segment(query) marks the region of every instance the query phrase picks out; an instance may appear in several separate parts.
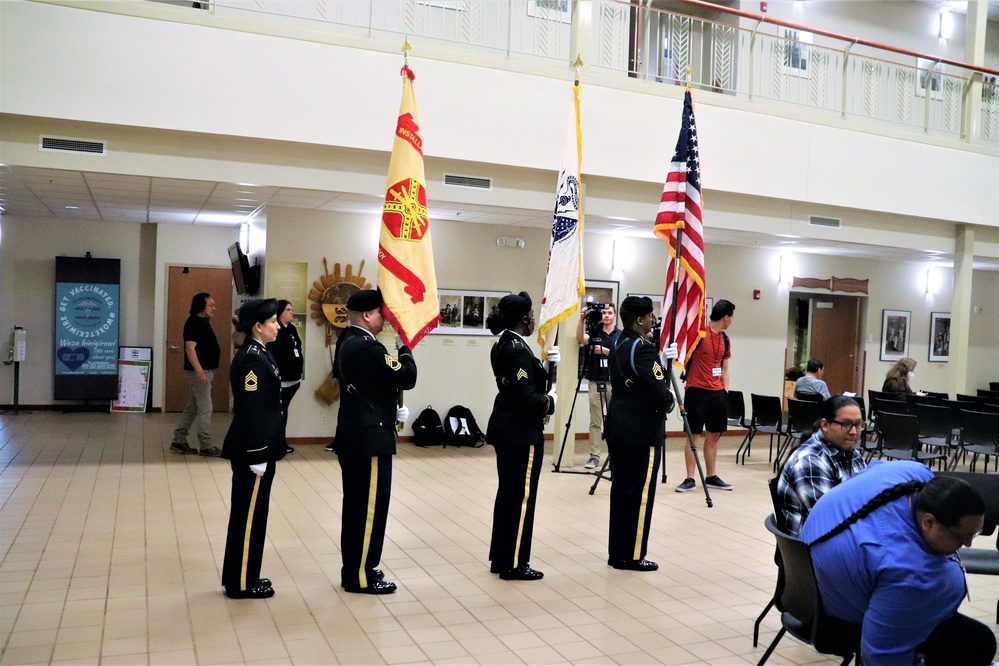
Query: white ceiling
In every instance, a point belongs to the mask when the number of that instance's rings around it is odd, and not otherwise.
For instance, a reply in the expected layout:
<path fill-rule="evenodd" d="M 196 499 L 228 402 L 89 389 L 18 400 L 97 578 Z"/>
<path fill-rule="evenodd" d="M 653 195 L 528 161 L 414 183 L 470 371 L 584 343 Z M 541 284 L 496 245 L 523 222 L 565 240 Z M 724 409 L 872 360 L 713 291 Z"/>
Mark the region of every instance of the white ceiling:
<path fill-rule="evenodd" d="M 67 221 L 104 221 L 126 223 L 190 224 L 236 227 L 265 206 L 271 206 L 357 213 L 380 214 L 383 200 L 372 195 L 279 187 L 257 184 L 202 181 L 0 165 L 0 213 L 22 217 L 52 217 Z M 714 228 L 709 225 L 704 229 L 707 243 L 830 255 L 908 261 L 934 261 L 945 265 L 952 262 L 952 257 L 939 253 L 838 241 L 793 239 L 758 233 Z M 518 227 L 547 228 L 551 223 L 551 212 L 469 204 L 431 203 L 430 218 Z M 586 232 L 652 238 L 652 221 L 591 216 L 586 217 Z M 975 269 L 999 270 L 999 261 L 976 261 Z"/>

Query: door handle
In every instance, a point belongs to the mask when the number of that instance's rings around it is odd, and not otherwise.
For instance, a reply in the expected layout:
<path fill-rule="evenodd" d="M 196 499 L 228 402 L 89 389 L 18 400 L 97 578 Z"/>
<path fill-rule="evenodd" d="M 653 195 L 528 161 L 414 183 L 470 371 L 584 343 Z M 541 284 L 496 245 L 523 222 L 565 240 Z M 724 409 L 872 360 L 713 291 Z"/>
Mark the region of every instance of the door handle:
<path fill-rule="evenodd" d="M 178 351 L 179 349 L 180 348 L 176 345 L 169 345 L 169 350 L 172 351 Z"/>

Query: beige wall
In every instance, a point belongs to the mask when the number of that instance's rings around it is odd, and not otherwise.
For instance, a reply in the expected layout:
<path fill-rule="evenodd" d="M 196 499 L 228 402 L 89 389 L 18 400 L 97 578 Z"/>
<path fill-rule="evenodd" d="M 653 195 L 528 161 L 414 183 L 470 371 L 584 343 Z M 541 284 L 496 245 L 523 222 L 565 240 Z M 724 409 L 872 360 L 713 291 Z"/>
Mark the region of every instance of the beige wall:
<path fill-rule="evenodd" d="M 89 248 L 96 256 L 122 258 L 122 343 L 154 346 L 154 405 L 162 406 L 162 389 L 167 266 L 174 265 L 228 267 L 226 249 L 237 237 L 237 229 L 179 225 L 135 225 L 111 223 L 69 223 L 47 219 L 4 217 L 0 247 L 0 330 L 4 338 L 15 323 L 29 330 L 29 360 L 22 367 L 21 404 L 51 404 L 53 267 L 55 254 L 81 254 Z M 778 284 L 778 252 L 711 244 L 706 249 L 708 296 L 732 300 L 738 308 L 730 332 L 733 346 L 732 386 L 747 392 L 774 394 L 780 392 L 787 336 L 788 287 Z M 932 297 L 925 293 L 927 264 L 794 253 L 794 275 L 812 277 L 852 277 L 870 280 L 870 294 L 866 299 L 866 388 L 878 388 L 890 363 L 878 361 L 882 309 L 911 310 L 910 355 L 920 363 L 916 383 L 923 389 L 946 391 L 952 364 L 927 362 L 930 312 L 950 310 L 952 270 L 935 267 L 939 289 Z M 486 224 L 433 221 L 432 228 L 439 287 L 530 292 L 537 302 L 542 294 L 547 253 L 547 230 Z M 378 215 L 271 208 L 266 213 L 266 254 L 262 261 L 308 262 L 310 283 L 322 274 L 322 259 L 356 266 L 364 259 L 363 276 L 375 283 Z M 431 403 L 441 412 L 455 404 L 466 404 L 483 423 L 488 417 L 495 391 L 487 357 L 493 337 L 430 335 L 414 350 L 421 373 L 416 389 L 408 393 L 407 402 L 414 412 Z M 620 281 L 620 298 L 630 292 L 660 294 L 665 287 L 666 245 L 655 239 L 618 238 L 616 272 L 610 272 L 612 236 L 586 234 L 584 253 L 587 278 Z M 967 385 L 972 392 L 999 377 L 999 272 L 973 272 L 971 336 Z M 332 433 L 336 410 L 321 405 L 311 394 L 329 368 L 320 328 L 309 320 L 306 384 L 293 404 L 288 434 L 294 437 L 323 437 Z M 12 371 L 0 368 L 0 402 L 10 401 Z M 525 238 L 524 249 L 499 248 L 494 243 L 497 235 Z M 585 431 L 585 409 L 576 409 L 574 430 Z M 573 350 L 564 351 L 565 367 L 573 367 Z M 753 289 L 761 290 L 761 300 L 752 300 Z"/>

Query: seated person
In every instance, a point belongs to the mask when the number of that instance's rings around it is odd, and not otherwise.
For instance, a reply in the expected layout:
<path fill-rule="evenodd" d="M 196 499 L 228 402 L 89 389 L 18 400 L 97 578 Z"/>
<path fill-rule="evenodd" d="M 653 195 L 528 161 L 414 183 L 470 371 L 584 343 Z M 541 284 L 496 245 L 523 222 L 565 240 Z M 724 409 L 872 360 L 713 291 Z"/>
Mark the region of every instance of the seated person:
<path fill-rule="evenodd" d="M 911 461 L 876 462 L 825 494 L 812 508 L 799 536 L 809 546 L 821 599 L 828 614 L 860 628 L 860 651 L 865 666 L 951 665 L 989 666 L 996 651 L 996 637 L 989 626 L 957 612 L 966 595 L 966 582 L 957 551 L 983 529 L 985 506 L 982 496 L 962 479 L 936 476 L 923 464 Z"/>
<path fill-rule="evenodd" d="M 831 396 L 826 384 L 822 379 L 824 372 L 824 362 L 822 359 L 813 357 L 807 363 L 805 375 L 797 380 L 795 386 L 795 397 L 801 399 L 804 394 L 820 394 L 824 400 L 828 400 Z"/>
<path fill-rule="evenodd" d="M 848 478 L 866 468 L 866 463 L 860 451 L 856 449 L 864 426 L 861 411 L 856 401 L 846 396 L 838 396 L 824 402 L 821 408 L 823 417 L 813 426 L 814 432 L 810 435 L 802 434 L 803 443 L 793 452 L 784 465 L 778 479 L 777 491 L 781 501 L 784 522 L 782 528 L 789 534 L 796 535 L 810 510 L 822 495 Z"/>
<path fill-rule="evenodd" d="M 927 395 L 921 391 L 914 391 L 909 384 L 915 375 L 916 361 L 910 358 L 902 358 L 891 367 L 886 374 L 886 378 L 882 387 L 882 392 L 898 394 L 903 396 L 907 394 L 912 394 L 920 396 Z"/>

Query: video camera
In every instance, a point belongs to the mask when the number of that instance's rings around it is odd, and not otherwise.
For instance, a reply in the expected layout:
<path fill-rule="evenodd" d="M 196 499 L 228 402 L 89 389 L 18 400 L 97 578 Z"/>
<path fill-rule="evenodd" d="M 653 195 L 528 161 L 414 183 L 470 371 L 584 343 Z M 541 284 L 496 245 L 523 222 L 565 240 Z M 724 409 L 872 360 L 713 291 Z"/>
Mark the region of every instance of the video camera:
<path fill-rule="evenodd" d="M 609 303 L 589 302 L 584 312 L 584 327 L 587 335 L 592 339 L 601 336 L 603 329 L 603 309 L 614 306 Z"/>

